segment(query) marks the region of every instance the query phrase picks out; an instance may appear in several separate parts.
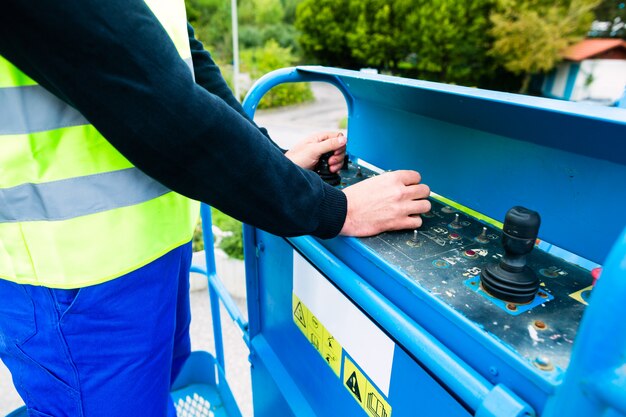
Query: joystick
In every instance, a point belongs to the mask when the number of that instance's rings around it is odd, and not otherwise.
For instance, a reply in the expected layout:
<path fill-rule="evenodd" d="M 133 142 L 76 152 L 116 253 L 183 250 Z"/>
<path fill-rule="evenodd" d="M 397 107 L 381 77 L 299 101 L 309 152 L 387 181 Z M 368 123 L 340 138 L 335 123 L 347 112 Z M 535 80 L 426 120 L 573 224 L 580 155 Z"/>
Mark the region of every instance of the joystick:
<path fill-rule="evenodd" d="M 520 206 L 515 206 L 506 213 L 503 229 L 502 242 L 505 252 L 499 264 L 489 264 L 481 271 L 481 282 L 483 289 L 496 298 L 509 302 L 521 304 L 531 302 L 534 298 L 539 286 L 539 281 L 536 275 L 526 264 L 528 255 L 532 250 L 536 241 L 540 224 L 540 217 L 538 213 Z"/>
<path fill-rule="evenodd" d="M 329 158 L 333 155 L 333 151 L 321 155 L 319 160 L 315 167 L 315 170 L 322 179 L 323 180 L 330 185 L 335 186 L 340 184 L 341 180 L 339 174 L 330 171 Z"/>

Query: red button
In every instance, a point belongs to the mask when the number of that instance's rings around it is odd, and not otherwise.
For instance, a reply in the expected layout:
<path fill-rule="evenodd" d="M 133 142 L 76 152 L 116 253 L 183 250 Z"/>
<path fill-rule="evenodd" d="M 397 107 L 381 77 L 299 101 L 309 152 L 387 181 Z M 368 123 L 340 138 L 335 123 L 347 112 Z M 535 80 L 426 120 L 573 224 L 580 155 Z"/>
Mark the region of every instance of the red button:
<path fill-rule="evenodd" d="M 598 268 L 594 268 L 591 272 L 592 278 L 593 276 L 592 286 L 595 286 L 597 281 L 599 278 L 602 271 L 602 268 L 600 267 L 596 267 Z"/>
<path fill-rule="evenodd" d="M 470 249 L 469 249 L 464 252 L 464 255 L 470 258 L 473 258 L 477 256 L 476 252 Z"/>

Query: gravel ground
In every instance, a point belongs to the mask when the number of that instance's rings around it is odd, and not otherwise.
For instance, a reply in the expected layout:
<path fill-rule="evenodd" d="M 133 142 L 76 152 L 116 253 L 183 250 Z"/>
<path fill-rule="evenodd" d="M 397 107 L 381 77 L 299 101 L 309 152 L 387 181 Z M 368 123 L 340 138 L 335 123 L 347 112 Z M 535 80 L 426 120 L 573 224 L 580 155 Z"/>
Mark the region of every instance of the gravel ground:
<path fill-rule="evenodd" d="M 315 102 L 276 110 L 258 111 L 255 119 L 258 124 L 267 128 L 275 141 L 284 148 L 288 148 L 307 135 L 318 131 L 338 129 L 339 121 L 347 115 L 347 109 L 344 99 L 335 87 L 324 83 L 313 83 L 312 87 L 316 98 Z M 252 417 L 252 397 L 247 348 L 238 329 L 230 320 L 225 310 L 222 307 L 223 332 L 227 379 L 244 417 Z M 192 318 L 191 332 L 192 338 L 192 349 L 214 352 L 209 298 L 205 289 L 201 288 L 191 291 Z M 10 374 L 0 361 L 0 417 L 23 405 L 12 384 Z M 246 313 L 245 298 L 235 298 L 236 304 Z"/>

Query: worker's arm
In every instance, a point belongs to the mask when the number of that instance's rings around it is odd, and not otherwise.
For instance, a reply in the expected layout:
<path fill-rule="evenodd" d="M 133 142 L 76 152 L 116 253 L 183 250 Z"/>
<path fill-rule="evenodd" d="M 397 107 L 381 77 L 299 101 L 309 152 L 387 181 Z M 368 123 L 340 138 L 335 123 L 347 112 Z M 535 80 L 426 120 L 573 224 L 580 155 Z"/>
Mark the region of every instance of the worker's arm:
<path fill-rule="evenodd" d="M 188 196 L 208 203 L 241 220 L 280 235 L 312 234 L 329 238 L 340 232 L 352 235 L 372 234 L 389 229 L 419 227 L 421 220 L 412 216 L 427 209 L 427 187 L 418 184 L 419 174 L 389 173 L 346 189 L 345 193 L 324 184 L 316 174 L 295 165 L 251 123 L 219 97 L 196 84 L 169 37 L 143 0 L 5 0 L 0 18 L 0 53 L 47 89 L 75 107 L 125 156 L 139 168 L 171 189 Z"/>
<path fill-rule="evenodd" d="M 10 0 L 4 3 L 0 17 L 0 53 L 41 84 L 75 107 L 124 155 L 139 168 L 168 187 L 192 198 L 207 202 L 239 219 L 280 235 L 312 234 L 323 237 L 332 237 L 342 229 L 348 205 L 344 193 L 324 184 L 315 173 L 297 167 L 253 125 L 221 98 L 196 84 L 165 31 L 142 0 L 31 0 Z"/>
<path fill-rule="evenodd" d="M 201 42 L 195 37 L 195 33 L 192 26 L 188 23 L 188 33 L 191 52 L 196 83 L 211 93 L 216 95 L 226 102 L 230 106 L 256 126 L 256 125 L 248 116 L 239 102 L 235 97 L 225 81 L 219 68 Z M 271 140 L 271 138 L 265 128 L 259 127 L 264 136 Z M 277 146 L 276 142 L 271 141 Z"/>

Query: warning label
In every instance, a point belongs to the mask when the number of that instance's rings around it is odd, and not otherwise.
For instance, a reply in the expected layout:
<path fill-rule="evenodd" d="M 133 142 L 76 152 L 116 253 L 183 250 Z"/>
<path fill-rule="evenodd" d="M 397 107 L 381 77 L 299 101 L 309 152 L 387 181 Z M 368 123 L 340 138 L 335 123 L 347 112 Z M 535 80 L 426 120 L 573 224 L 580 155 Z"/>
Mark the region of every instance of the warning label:
<path fill-rule="evenodd" d="M 339 378 L 341 367 L 341 362 L 343 351 L 342 347 L 339 343 L 328 331 L 319 320 L 315 317 L 301 300 L 293 293 L 293 318 L 294 322 L 300 330 L 331 368 Z"/>
<path fill-rule="evenodd" d="M 583 304 L 588 305 L 589 295 L 590 297 L 593 286 L 589 286 L 587 287 L 582 289 L 576 292 L 569 294 L 570 297 Z"/>
<path fill-rule="evenodd" d="M 391 407 L 385 398 L 369 379 L 357 367 L 346 354 L 344 361 L 343 378 L 343 383 L 345 387 L 368 415 L 372 417 L 391 417 Z"/>

